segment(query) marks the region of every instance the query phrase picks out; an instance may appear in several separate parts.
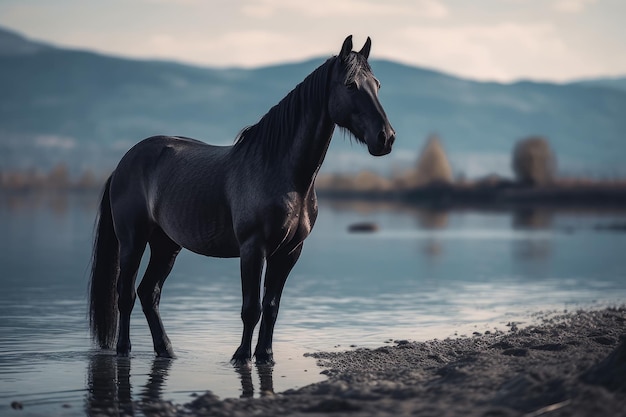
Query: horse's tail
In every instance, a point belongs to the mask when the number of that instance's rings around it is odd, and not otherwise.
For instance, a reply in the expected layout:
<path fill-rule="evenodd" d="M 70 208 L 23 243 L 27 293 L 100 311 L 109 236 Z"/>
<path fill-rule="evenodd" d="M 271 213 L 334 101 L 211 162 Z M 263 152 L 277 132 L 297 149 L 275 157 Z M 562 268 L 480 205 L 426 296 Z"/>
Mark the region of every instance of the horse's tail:
<path fill-rule="evenodd" d="M 119 246 L 113 223 L 110 200 L 110 189 L 111 177 L 109 177 L 104 188 L 100 205 L 95 234 L 91 267 L 90 292 L 90 326 L 92 337 L 101 348 L 111 349 L 116 340 L 119 314 L 117 304 L 117 284 L 119 272 Z"/>

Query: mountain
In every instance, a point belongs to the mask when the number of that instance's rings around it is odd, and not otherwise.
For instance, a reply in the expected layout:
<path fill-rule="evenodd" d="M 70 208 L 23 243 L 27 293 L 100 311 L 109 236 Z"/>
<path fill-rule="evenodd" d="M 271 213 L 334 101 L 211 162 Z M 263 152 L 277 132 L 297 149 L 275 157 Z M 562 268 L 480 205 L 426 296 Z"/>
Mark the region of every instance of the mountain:
<path fill-rule="evenodd" d="M 617 89 L 626 91 L 626 77 L 614 77 L 610 78 L 605 78 L 586 80 L 578 82 L 578 84 L 583 85 L 595 87 L 604 87 L 612 89 Z"/>
<path fill-rule="evenodd" d="M 252 69 L 214 69 L 169 62 L 122 59 L 84 51 L 59 48 L 28 40 L 12 32 L 0 31 L 0 168 L 49 167 L 63 160 L 76 172 L 86 169 L 109 171 L 125 151 L 140 139 L 157 134 L 170 134 L 194 137 L 214 144 L 229 144 L 243 127 L 254 123 L 308 74 L 324 62 L 325 58 Z M 337 133 L 327 157 L 325 170 L 341 170 L 367 167 L 381 171 L 391 170 L 392 166 L 412 164 L 429 133 L 437 133 L 446 148 L 455 172 L 472 176 L 495 172 L 510 173 L 510 154 L 516 141 L 533 134 L 545 135 L 554 148 L 563 170 L 576 173 L 625 174 L 621 157 L 626 154 L 626 89 L 603 82 L 557 84 L 523 81 L 507 84 L 471 81 L 429 70 L 373 59 L 373 70 L 382 83 L 380 98 L 397 133 L 396 146 L 390 157 L 375 160 L 369 157 L 366 150 Z"/>
<path fill-rule="evenodd" d="M 40 51 L 53 48 L 52 47 L 43 43 L 30 41 L 17 33 L 0 28 L 0 55 L 15 55 L 36 53 Z"/>

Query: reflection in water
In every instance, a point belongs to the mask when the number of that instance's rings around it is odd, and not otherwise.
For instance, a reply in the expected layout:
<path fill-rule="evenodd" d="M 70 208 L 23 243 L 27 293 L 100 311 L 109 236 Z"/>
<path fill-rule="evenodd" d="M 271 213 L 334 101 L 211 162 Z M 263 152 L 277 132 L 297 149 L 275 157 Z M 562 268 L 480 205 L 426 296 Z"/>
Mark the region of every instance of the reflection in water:
<path fill-rule="evenodd" d="M 130 359 L 108 354 L 93 354 L 90 359 L 89 369 L 88 370 L 86 408 L 87 415 L 96 415 L 100 414 L 109 415 L 133 415 L 130 378 Z"/>
<path fill-rule="evenodd" d="M 423 208 L 415 211 L 415 215 L 419 228 L 426 230 L 438 230 L 447 228 L 448 224 L 448 211 L 434 208 Z M 432 259 L 439 258 L 444 252 L 444 246 L 440 238 L 436 236 L 431 236 L 420 244 L 421 250 L 425 255 L 427 259 Z"/>
<path fill-rule="evenodd" d="M 418 222 L 419 227 L 423 229 L 430 230 L 445 229 L 448 224 L 448 211 L 439 209 L 431 208 L 425 208 L 414 211 Z"/>
<path fill-rule="evenodd" d="M 444 247 L 439 239 L 433 237 L 426 240 L 421 246 L 421 251 L 425 254 L 427 259 L 434 259 L 440 257 L 444 251 Z"/>
<path fill-rule="evenodd" d="M 533 231 L 550 230 L 554 227 L 554 218 L 556 214 L 553 208 L 531 207 L 521 207 L 511 211 L 512 218 L 511 223 L 512 229 L 525 232 L 530 232 L 527 237 L 513 241 L 511 246 L 513 258 L 521 262 L 534 261 L 544 261 L 550 259 L 552 255 L 552 240 L 543 238 L 539 238 L 532 233 Z M 370 215 L 381 212 L 393 213 L 415 219 L 416 229 L 424 231 L 434 231 L 445 230 L 458 227 L 449 225 L 450 211 L 444 208 L 401 204 L 392 204 L 381 202 L 359 202 L 344 201 L 337 203 L 331 203 L 333 210 L 357 212 L 364 215 Z M 440 260 L 445 253 L 448 243 L 437 233 L 432 233 L 418 241 L 418 251 L 423 254 L 425 259 L 431 260 Z M 506 209 L 503 213 L 509 213 Z"/>
<path fill-rule="evenodd" d="M 136 413 L 132 395 L 131 372 L 131 359 L 127 357 L 121 357 L 111 354 L 96 353 L 91 356 L 88 374 L 88 382 L 86 404 L 86 415 L 117 415 L 132 416 Z M 142 414 L 148 416 L 155 414 L 155 408 L 145 407 L 157 401 L 162 401 L 162 395 L 168 376 L 172 360 L 155 357 L 147 381 L 140 394 L 140 401 L 136 403 Z"/>
<path fill-rule="evenodd" d="M 260 380 L 260 387 L 259 392 L 260 396 L 274 395 L 273 380 L 273 365 L 256 365 L 257 372 Z M 252 378 L 252 370 L 250 366 L 243 366 L 234 368 L 241 378 L 242 390 L 241 398 L 249 398 L 254 396 L 254 386 Z"/>
<path fill-rule="evenodd" d="M 99 199 L 99 191 L 90 190 L 79 192 L 72 192 L 63 190 L 40 192 L 31 192 L 27 191 L 19 192 L 9 192 L 0 190 L 0 210 L 5 210 L 10 214 L 14 214 L 45 209 L 49 211 L 59 218 L 65 217 L 70 209 L 76 207 L 83 211 L 91 213 L 95 216 Z"/>
<path fill-rule="evenodd" d="M 119 357 L 113 354 L 101 353 L 95 353 L 91 355 L 88 369 L 87 390 L 85 409 L 87 415 L 117 415 L 132 416 L 136 413 L 144 416 L 158 415 L 160 408 L 152 406 L 157 402 L 162 402 L 168 378 L 174 360 L 165 358 L 154 357 L 146 383 L 140 391 L 137 401 L 133 401 L 131 378 L 131 359 L 127 357 Z M 273 378 L 273 365 L 257 365 L 256 369 L 260 380 L 259 396 L 274 395 Z M 243 366 L 234 368 L 241 382 L 242 391 L 241 398 L 253 397 L 255 393 L 251 366 Z"/>
<path fill-rule="evenodd" d="M 411 210 L 412 206 L 402 204 L 402 203 L 379 200 L 374 201 L 364 200 L 336 200 L 330 199 L 324 201 L 331 209 L 341 211 L 350 211 L 364 215 L 367 214 L 378 213 L 386 211 L 398 212 L 402 212 L 406 210 Z"/>
<path fill-rule="evenodd" d="M 524 207 L 513 211 L 513 229 L 529 229 L 533 230 L 544 229 L 549 229 L 552 225 L 553 213 L 551 210 L 533 207 Z"/>
<path fill-rule="evenodd" d="M 448 228 L 449 210 L 443 208 L 406 204 L 399 202 L 374 201 L 342 200 L 334 201 L 325 201 L 333 210 L 354 212 L 364 215 L 368 215 L 388 212 L 397 214 L 401 216 L 409 216 L 415 219 L 417 224 L 417 229 L 426 230 L 440 230 Z M 424 253 L 427 259 L 435 259 L 440 257 L 444 252 L 444 245 L 439 237 L 433 235 L 427 239 L 419 242 L 419 251 Z"/>
<path fill-rule="evenodd" d="M 540 239 L 525 239 L 514 243 L 513 250 L 513 254 L 515 258 L 521 261 L 530 261 L 545 260 L 549 259 L 552 253 L 552 244 L 550 240 L 546 239 L 538 240 Z"/>
<path fill-rule="evenodd" d="M 167 358 L 155 357 L 153 360 L 151 370 L 146 384 L 143 388 L 140 395 L 141 400 L 146 403 L 157 400 L 161 400 L 164 390 L 164 386 L 169 374 L 173 360 Z"/>
<path fill-rule="evenodd" d="M 551 229 L 553 220 L 553 212 L 547 209 L 532 207 L 525 207 L 514 211 L 512 225 L 514 229 L 519 229 L 532 231 L 535 230 L 546 230 Z M 552 251 L 552 245 L 550 240 L 544 239 L 525 239 L 514 243 L 513 252 L 514 257 L 522 261 L 544 260 L 550 258 Z"/>

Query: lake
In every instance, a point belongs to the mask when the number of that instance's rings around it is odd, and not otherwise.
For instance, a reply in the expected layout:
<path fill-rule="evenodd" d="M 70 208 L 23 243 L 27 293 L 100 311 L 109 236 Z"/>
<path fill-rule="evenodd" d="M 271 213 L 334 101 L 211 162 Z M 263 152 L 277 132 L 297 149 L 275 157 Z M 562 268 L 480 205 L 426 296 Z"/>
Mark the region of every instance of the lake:
<path fill-rule="evenodd" d="M 610 226 L 626 224 L 626 211 L 539 210 L 495 211 L 435 211 L 388 204 L 352 204 L 321 201 L 318 222 L 286 286 L 275 335 L 275 367 L 236 372 L 228 362 L 240 340 L 240 292 L 238 260 L 205 258 L 183 250 L 164 288 L 161 313 L 178 358 L 174 360 L 154 359 L 148 327 L 138 304 L 135 308 L 131 328 L 133 351 L 130 358 L 117 358 L 110 352 L 99 351 L 91 345 L 87 324 L 87 279 L 97 195 L 89 194 L 0 194 L 0 318 L 0 414 L 18 416 L 108 414 L 134 411 L 135 415 L 150 414 L 132 405 L 132 401 L 157 398 L 183 403 L 193 399 L 192 394 L 210 390 L 221 397 L 257 396 L 268 390 L 282 391 L 325 379 L 313 360 L 303 353 L 378 346 L 396 339 L 422 340 L 450 337 L 471 337 L 473 333 L 507 329 L 512 322 L 530 323 L 538 312 L 596 308 L 626 303 L 626 235 Z M 376 223 L 380 228 L 374 233 L 348 233 L 348 225 L 363 221 Z M 12 411 L 11 401 L 20 401 L 24 410 Z"/>

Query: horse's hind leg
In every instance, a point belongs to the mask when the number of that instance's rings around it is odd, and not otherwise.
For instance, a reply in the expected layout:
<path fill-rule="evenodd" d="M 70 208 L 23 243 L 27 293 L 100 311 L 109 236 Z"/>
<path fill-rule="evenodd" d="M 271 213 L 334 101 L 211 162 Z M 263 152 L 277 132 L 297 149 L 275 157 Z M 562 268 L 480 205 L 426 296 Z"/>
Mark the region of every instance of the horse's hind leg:
<path fill-rule="evenodd" d="M 176 257 L 182 248 L 170 239 L 161 229 L 156 229 L 151 236 L 149 242 L 151 254 L 149 263 L 143 278 L 138 289 L 138 293 L 146 319 L 150 328 L 153 340 L 154 349 L 157 355 L 161 357 L 174 357 L 173 351 L 170 340 L 167 336 L 163 326 L 159 312 L 159 305 L 162 287 L 175 262 Z"/>
<path fill-rule="evenodd" d="M 147 241 L 147 233 L 141 229 L 125 229 L 126 233 L 117 232 L 120 246 L 120 271 L 117 288 L 118 292 L 119 326 L 119 332 L 116 349 L 118 354 L 124 356 L 128 355 L 131 349 L 130 334 L 130 319 L 132 310 L 136 299 L 135 282 L 141 260 Z M 117 230 L 123 230 L 119 226 Z"/>

